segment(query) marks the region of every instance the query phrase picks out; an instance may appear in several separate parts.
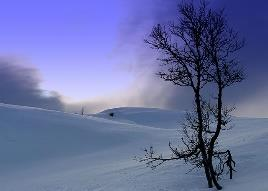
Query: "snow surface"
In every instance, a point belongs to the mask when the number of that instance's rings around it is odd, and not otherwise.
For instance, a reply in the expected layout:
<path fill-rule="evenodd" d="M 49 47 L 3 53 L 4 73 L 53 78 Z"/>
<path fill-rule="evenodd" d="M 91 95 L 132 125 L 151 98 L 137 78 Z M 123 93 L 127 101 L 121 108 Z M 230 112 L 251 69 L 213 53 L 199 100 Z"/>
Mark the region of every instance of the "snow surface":
<path fill-rule="evenodd" d="M 150 108 L 119 108 L 107 110 L 95 115 L 84 116 L 34 108 L 0 104 L 0 191 L 7 191 L 179 191 L 191 191 L 208 190 L 204 176 L 202 171 L 194 171 L 187 173 L 191 167 L 186 165 L 181 161 L 175 161 L 165 164 L 154 170 L 149 169 L 143 164 L 133 160 L 135 156 L 142 156 L 144 148 L 152 145 L 160 152 L 169 153 L 167 145 L 170 139 L 175 145 L 179 135 L 179 122 L 183 117 L 183 112 L 171 111 Z M 234 118 L 235 128 L 222 134 L 222 145 L 231 149 L 237 163 L 236 172 L 233 180 L 229 180 L 227 175 L 221 181 L 226 191 L 249 191 L 268 191 L 268 119 Z M 114 117 L 109 116 L 110 112 L 114 112 Z"/>

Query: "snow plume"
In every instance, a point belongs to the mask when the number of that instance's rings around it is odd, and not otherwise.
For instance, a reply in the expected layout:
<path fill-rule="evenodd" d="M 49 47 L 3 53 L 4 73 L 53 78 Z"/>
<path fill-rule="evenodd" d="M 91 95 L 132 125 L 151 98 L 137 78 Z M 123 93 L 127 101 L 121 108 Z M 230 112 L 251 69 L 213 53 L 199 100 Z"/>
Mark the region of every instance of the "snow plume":
<path fill-rule="evenodd" d="M 121 100 L 128 106 L 135 106 L 156 107 L 176 109 L 187 109 L 191 103 L 188 92 L 181 88 L 176 88 L 171 84 L 163 82 L 156 74 L 159 68 L 159 64 L 156 60 L 158 55 L 145 44 L 143 40 L 147 38 L 151 31 L 153 26 L 159 23 L 165 24 L 175 19 L 176 15 L 176 8 L 179 1 L 175 0 L 140 0 L 129 2 L 127 10 L 128 14 L 121 24 L 119 30 L 117 44 L 115 48 L 115 55 L 120 55 L 115 58 L 120 67 L 130 73 L 134 78 L 132 85 L 128 88 L 124 94 L 125 98 Z"/>
<path fill-rule="evenodd" d="M 38 107 L 48 109 L 59 110 L 63 110 L 63 105 L 60 96 L 55 92 L 51 92 L 45 91 L 40 89 L 40 81 L 39 77 L 38 72 L 35 68 L 27 67 L 17 64 L 11 59 L 0 58 L 0 102 L 10 104 Z"/>
<path fill-rule="evenodd" d="M 139 91 L 135 91 L 141 102 L 149 103 L 149 106 L 159 106 L 159 98 L 161 98 L 161 107 L 168 108 L 174 108 L 181 109 L 186 107 L 185 102 L 189 107 L 191 104 L 191 100 L 189 96 L 191 92 L 184 88 L 171 87 L 173 84 L 159 82 L 154 75 L 158 68 L 159 64 L 156 60 L 157 56 L 142 40 L 148 37 L 153 25 L 160 23 L 164 24 L 177 18 L 177 11 L 176 6 L 180 1 L 175 1 L 171 0 L 167 1 L 160 0 L 154 1 L 147 0 L 146 2 L 142 1 L 135 1 L 130 9 L 129 17 L 123 23 L 119 34 L 117 51 L 127 56 L 117 59 L 122 67 L 136 77 L 133 87 L 136 88 L 142 86 Z M 268 28 L 266 24 L 268 17 L 266 11 L 268 3 L 264 1 L 252 5 L 252 1 L 240 1 L 233 2 L 225 1 L 221 2 L 215 1 L 210 1 L 214 7 L 225 8 L 226 14 L 231 25 L 239 32 L 240 36 L 246 38 L 246 45 L 241 51 L 239 57 L 242 65 L 245 69 L 246 76 L 246 80 L 236 86 L 229 89 L 224 96 L 226 103 L 237 106 L 236 115 L 245 116 L 255 116 L 264 117 L 268 115 L 268 109 L 263 107 L 266 102 L 265 96 L 268 92 L 267 83 L 268 78 L 267 74 L 268 66 L 265 62 L 267 61 L 268 38 L 267 34 Z M 243 108 L 239 109 L 242 104 Z M 241 8 L 241 2 L 243 5 Z"/>
<path fill-rule="evenodd" d="M 153 26 L 158 23 L 167 23 L 177 18 L 177 4 L 181 1 L 177 0 L 138 0 L 136 1 L 126 1 L 126 15 L 121 22 L 118 31 L 117 45 L 114 50 L 113 59 L 119 66 L 123 70 L 127 71 L 133 78 L 133 83 L 129 88 L 116 93 L 113 95 L 106 95 L 92 100 L 74 104 L 79 112 L 83 104 L 87 106 L 88 112 L 96 112 L 107 108 L 125 106 L 161 107 L 161 108 L 185 110 L 192 108 L 192 94 L 190 89 L 177 87 L 158 78 L 155 74 L 159 69 L 159 62 L 155 61 L 158 55 L 145 44 L 143 40 L 147 38 Z M 246 80 L 227 90 L 224 95 L 225 102 L 232 106 L 238 106 L 235 115 L 267 117 L 268 113 L 267 104 L 267 99 L 268 63 L 266 65 L 268 44 L 268 27 L 264 23 L 268 23 L 267 11 L 268 3 L 264 1 L 261 3 L 253 3 L 250 1 L 225 1 L 210 1 L 217 7 L 223 8 L 224 7 L 231 26 L 240 33 L 241 37 L 245 37 L 246 41 L 246 45 L 241 51 L 239 56 L 241 64 L 245 68 Z"/>
<path fill-rule="evenodd" d="M 128 106 L 131 107 L 155 107 L 167 109 L 182 110 L 186 110 L 192 107 L 192 103 L 191 94 L 189 93 L 189 89 L 181 88 L 176 87 L 169 83 L 164 82 L 163 80 L 158 78 L 158 76 L 151 74 L 139 72 L 136 79 L 128 88 L 119 92 L 116 92 L 116 94 L 107 95 L 86 101 L 83 101 L 75 103 L 66 103 L 66 111 L 70 112 L 74 112 L 78 113 L 81 112 L 81 108 L 84 107 L 86 113 L 95 113 L 109 108 L 122 107 Z"/>
<path fill-rule="evenodd" d="M 125 14 L 118 27 L 117 42 L 116 46 L 114 48 L 112 56 L 113 61 L 117 63 L 119 68 L 129 73 L 133 78 L 132 84 L 127 88 L 111 95 L 105 95 L 89 101 L 84 101 L 72 104 L 67 104 L 66 109 L 69 111 L 74 111 L 79 112 L 82 106 L 85 106 L 87 112 L 91 113 L 100 111 L 108 108 L 124 106 L 155 107 L 177 109 L 185 110 L 192 104 L 187 90 L 175 87 L 171 84 L 164 82 L 157 76 L 155 74 L 158 70 L 159 63 L 156 62 L 157 54 L 144 43 L 144 39 L 149 35 L 153 26 L 158 23 L 166 23 L 174 19 L 176 15 L 176 7 L 179 1 L 177 0 L 141 0 L 129 1 L 123 1 L 125 9 Z"/>

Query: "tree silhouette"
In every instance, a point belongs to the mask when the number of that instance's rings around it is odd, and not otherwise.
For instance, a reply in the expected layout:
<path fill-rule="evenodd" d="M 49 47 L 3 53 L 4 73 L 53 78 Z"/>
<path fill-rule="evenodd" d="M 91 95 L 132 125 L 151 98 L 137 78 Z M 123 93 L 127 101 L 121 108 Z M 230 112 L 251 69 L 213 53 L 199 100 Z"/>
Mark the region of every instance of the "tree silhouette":
<path fill-rule="evenodd" d="M 179 17 L 178 21 L 165 26 L 159 24 L 153 28 L 149 38 L 144 41 L 158 51 L 160 56 L 161 70 L 158 74 L 163 80 L 171 82 L 175 85 L 191 88 L 194 96 L 194 111 L 187 113 L 185 122 L 183 126 L 184 137 L 182 139 L 183 147 L 175 147 L 169 142 L 169 146 L 172 153 L 171 157 L 166 158 L 154 152 L 153 148 L 145 149 L 145 157 L 139 160 L 154 168 L 167 161 L 182 159 L 186 162 L 194 165 L 195 167 L 204 169 L 209 189 L 213 187 L 213 183 L 218 190 L 222 189 L 218 182 L 226 166 L 229 168 L 230 178 L 232 178 L 233 166 L 234 163 L 230 150 L 224 151 L 215 148 L 221 131 L 228 128 L 231 120 L 230 112 L 234 109 L 226 107 L 223 103 L 223 92 L 225 88 L 243 80 L 244 76 L 236 58 L 236 54 L 244 45 L 243 40 L 240 40 L 237 33 L 230 28 L 222 10 L 215 10 L 211 9 L 206 1 L 201 1 L 196 7 L 193 2 L 188 3 L 182 2 L 178 7 Z M 217 95 L 211 101 L 206 100 L 202 90 L 208 85 L 214 85 L 213 93 Z"/>

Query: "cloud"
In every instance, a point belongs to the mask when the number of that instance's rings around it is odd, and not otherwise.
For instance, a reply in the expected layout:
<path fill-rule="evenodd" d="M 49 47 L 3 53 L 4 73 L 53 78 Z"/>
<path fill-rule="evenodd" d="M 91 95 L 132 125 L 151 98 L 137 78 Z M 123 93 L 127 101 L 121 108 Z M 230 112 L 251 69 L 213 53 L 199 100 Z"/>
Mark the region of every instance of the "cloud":
<path fill-rule="evenodd" d="M 48 109 L 59 110 L 63 110 L 63 104 L 59 95 L 55 92 L 51 92 L 45 91 L 40 89 L 40 79 L 38 73 L 36 69 L 16 64 L 13 59 L 0 58 L 0 102 L 10 104 L 29 106 L 38 107 Z"/>
<path fill-rule="evenodd" d="M 152 26 L 157 23 L 165 23 L 176 18 L 177 14 L 176 10 L 176 6 L 179 1 L 160 1 L 151 1 L 149 0 L 144 3 L 140 1 L 133 2 L 132 9 L 133 14 L 127 18 L 123 24 L 118 40 L 118 52 L 128 54 L 130 59 L 121 58 L 120 62 L 123 68 L 127 68 L 129 72 L 136 75 L 135 87 L 143 86 L 134 92 L 141 102 L 151 105 L 160 106 L 166 108 L 184 108 L 192 103 L 190 98 L 191 92 L 185 88 L 169 87 L 173 85 L 166 83 L 161 83 L 155 79 L 154 72 L 156 71 L 159 63 L 156 60 L 157 55 L 144 44 L 143 41 L 151 30 Z M 245 81 L 228 89 L 224 95 L 225 100 L 228 104 L 237 106 L 236 115 L 246 115 L 249 113 L 254 114 L 253 110 L 256 111 L 258 107 L 264 113 L 268 113 L 268 108 L 261 107 L 262 103 L 266 103 L 264 94 L 268 91 L 267 83 L 268 79 L 267 70 L 268 72 L 268 66 L 267 62 L 268 56 L 266 52 L 268 48 L 268 26 L 264 24 L 268 22 L 268 15 L 267 11 L 268 3 L 265 1 L 260 1 L 253 3 L 250 1 L 225 1 L 212 1 L 212 5 L 216 7 L 225 7 L 227 16 L 232 26 L 239 31 L 240 35 L 246 39 L 246 45 L 241 51 L 239 57 L 241 64 L 245 69 L 247 77 Z M 138 79 L 143 75 L 147 75 L 149 77 Z M 256 112 L 256 116 L 260 116 L 260 112 Z M 254 109 L 251 103 L 256 103 Z M 146 7 L 140 6 L 142 3 Z M 243 103 L 243 107 L 240 107 Z"/>
<path fill-rule="evenodd" d="M 143 40 L 147 37 L 151 30 L 152 26 L 158 23 L 165 23 L 177 17 L 177 11 L 176 6 L 179 1 L 175 0 L 139 0 L 135 1 L 129 1 L 128 15 L 121 23 L 118 34 L 118 42 L 114 51 L 115 59 L 121 69 L 126 71 L 135 78 L 131 86 L 123 91 L 116 93 L 118 94 L 95 99 L 90 102 L 78 103 L 80 109 L 82 105 L 88 105 L 88 112 L 96 112 L 109 107 L 130 106 L 160 107 L 170 109 L 178 109 L 182 110 L 191 108 L 192 104 L 191 89 L 185 88 L 177 87 L 156 77 L 155 73 L 158 69 L 159 64 L 156 60 L 157 54 L 144 44 Z M 219 1 L 213 0 L 212 5 L 216 7 L 225 7 L 226 14 L 230 23 L 246 40 L 246 46 L 241 50 L 239 58 L 246 71 L 247 77 L 245 81 L 230 88 L 225 92 L 224 97 L 226 103 L 237 106 L 236 115 L 249 116 L 268 116 L 268 108 L 265 108 L 268 89 L 267 83 L 268 79 L 267 70 L 268 72 L 268 64 L 266 64 L 268 57 L 266 52 L 268 48 L 268 25 L 264 24 L 268 22 L 268 15 L 267 11 L 268 3 L 265 1 L 259 1 L 252 3 L 252 1 L 226 1 Z"/>
<path fill-rule="evenodd" d="M 187 89 L 183 88 L 179 88 L 172 85 L 163 81 L 156 76 L 152 77 L 154 75 L 146 75 L 143 73 L 126 89 L 116 93 L 112 95 L 100 97 L 87 101 L 83 101 L 70 104 L 66 104 L 66 111 L 79 113 L 84 106 L 87 113 L 94 113 L 99 112 L 108 108 L 121 107 L 131 106 L 132 107 L 154 107 L 171 109 L 180 110 L 186 110 L 191 107 L 192 102 L 191 95 Z"/>

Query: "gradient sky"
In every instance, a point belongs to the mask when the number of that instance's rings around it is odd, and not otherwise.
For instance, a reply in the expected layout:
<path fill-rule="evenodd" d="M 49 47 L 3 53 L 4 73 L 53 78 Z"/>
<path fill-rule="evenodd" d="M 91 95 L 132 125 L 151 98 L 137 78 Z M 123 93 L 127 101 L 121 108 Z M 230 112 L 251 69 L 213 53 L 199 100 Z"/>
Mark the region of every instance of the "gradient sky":
<path fill-rule="evenodd" d="M 76 101 L 88 99 L 104 95 L 109 95 L 125 89 L 133 82 L 134 76 L 129 73 L 129 67 L 134 61 L 132 52 L 137 50 L 131 46 L 132 50 L 128 50 L 127 43 L 131 44 L 130 40 L 132 34 L 139 30 L 132 28 L 128 31 L 128 25 L 139 25 L 140 21 L 135 18 L 136 14 L 144 19 L 150 21 L 154 10 L 155 3 L 158 4 L 163 1 L 155 0 L 138 1 L 126 0 L 50 0 L 27 0 L 23 1 L 19 0 L 3 0 L 1 3 L 0 17 L 1 31 L 0 40 L 1 44 L 0 49 L 0 54 L 4 56 L 11 56 L 21 60 L 25 63 L 38 69 L 43 80 L 41 86 L 43 89 L 56 91 L 70 99 Z M 143 42 L 143 38 L 135 39 L 135 41 Z M 121 42 L 125 35 L 126 37 L 125 42 Z M 120 48 L 126 44 L 124 51 Z M 144 35 L 149 31 L 143 30 Z"/>
<path fill-rule="evenodd" d="M 188 90 L 173 87 L 159 80 L 153 75 L 154 71 L 151 66 L 156 64 L 155 55 L 143 42 L 155 23 L 165 23 L 177 17 L 176 6 L 179 1 L 175 0 L 67 0 L 1 0 L 0 15 L 0 57 L 10 58 L 20 64 L 34 69 L 35 73 L 39 73 L 40 82 L 35 78 L 30 78 L 36 80 L 34 92 L 40 92 L 38 88 L 57 92 L 70 102 L 78 101 L 86 103 L 97 110 L 107 107 L 122 106 L 143 106 L 186 109 L 191 103 Z M 230 90 L 226 96 L 228 102 L 240 108 L 238 114 L 246 116 L 268 116 L 268 88 L 267 84 L 268 78 L 268 34 L 268 2 L 264 0 L 234 0 L 212 0 L 213 6 L 226 8 L 226 13 L 232 26 L 246 39 L 246 46 L 241 52 L 241 62 L 246 69 L 247 80 L 240 85 Z M 9 77 L 19 74 L 12 69 L 5 69 Z M 15 81 L 24 81 L 30 84 L 28 79 L 23 80 L 27 75 L 18 77 Z M 22 67 L 15 71 L 25 71 Z M 16 89 L 22 89 L 19 85 Z"/>
<path fill-rule="evenodd" d="M 109 93 L 123 88 L 127 86 L 131 79 L 125 72 L 118 69 L 113 59 L 113 52 L 116 46 L 118 35 L 118 30 L 122 17 L 126 17 L 126 11 L 127 5 L 120 0 L 114 0 L 110 1 L 102 0 L 43 0 L 38 1 L 34 0 L 6 0 L 1 1 L 0 16 L 1 32 L 0 39 L 1 45 L 0 49 L 1 55 L 15 56 L 22 59 L 27 63 L 32 65 L 39 70 L 43 80 L 42 88 L 50 90 L 55 90 L 68 97 L 77 100 Z M 121 83 L 113 83 L 111 86 L 111 81 Z"/>

